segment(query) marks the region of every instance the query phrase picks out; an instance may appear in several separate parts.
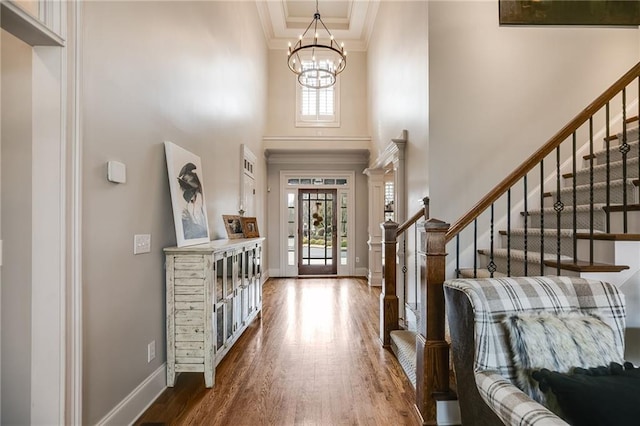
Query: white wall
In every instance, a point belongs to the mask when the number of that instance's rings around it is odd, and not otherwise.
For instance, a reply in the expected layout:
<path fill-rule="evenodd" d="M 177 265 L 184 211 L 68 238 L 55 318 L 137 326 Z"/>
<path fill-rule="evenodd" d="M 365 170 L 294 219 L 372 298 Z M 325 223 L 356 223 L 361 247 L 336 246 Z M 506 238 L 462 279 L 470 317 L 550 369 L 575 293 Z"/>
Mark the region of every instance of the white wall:
<path fill-rule="evenodd" d="M 487 192 L 639 60 L 639 36 L 638 29 L 602 27 L 561 26 L 555 27 L 538 26 L 500 27 L 498 23 L 498 1 L 430 1 L 429 6 L 429 49 L 430 101 L 429 160 L 428 164 L 432 215 L 446 221 L 455 221 Z"/>
<path fill-rule="evenodd" d="M 84 2 L 82 79 L 83 195 L 84 388 L 83 397 L 83 423 L 95 424 L 165 362 L 165 284 L 162 248 L 176 244 L 168 186 L 163 141 L 169 140 L 199 155 L 202 160 L 205 195 L 212 239 L 226 236 L 220 215 L 237 212 L 239 198 L 240 146 L 243 142 L 256 154 L 260 153 L 266 113 L 267 49 L 254 2 L 126 2 Z M 258 155 L 256 208 L 260 229 L 264 229 L 265 168 L 262 156 Z M 127 167 L 127 183 L 118 185 L 106 181 L 106 163 L 110 160 L 123 161 Z M 151 233 L 152 253 L 133 256 L 133 237 L 139 233 Z M 147 364 L 147 343 L 156 341 L 156 359 Z"/>
<path fill-rule="evenodd" d="M 2 87 L 1 110 L 1 160 L 1 207 L 3 251 L 1 312 L 2 336 L 1 394 L 2 424 L 29 424 L 31 408 L 31 312 L 32 220 L 31 216 L 32 206 L 32 88 L 31 84 L 32 68 L 32 48 L 3 30 L 1 34 L 1 83 Z"/>
<path fill-rule="evenodd" d="M 428 171 L 429 91 L 429 51 L 427 26 L 428 18 L 427 1 L 409 1 L 385 2 L 380 3 L 376 21 L 369 47 L 367 67 L 369 78 L 368 90 L 369 96 L 369 118 L 373 149 L 370 159 L 375 160 L 380 152 L 388 145 L 392 138 L 399 138 L 403 129 L 408 130 L 408 141 L 405 149 L 406 159 L 406 183 L 407 187 L 406 208 L 407 217 L 411 216 L 420 209 L 419 201 L 428 193 Z"/>
<path fill-rule="evenodd" d="M 393 138 L 399 138 L 403 129 L 408 130 L 408 139 L 405 149 L 406 188 L 405 207 L 406 217 L 410 217 L 421 209 L 420 201 L 429 194 L 428 166 L 429 154 L 429 80 L 428 7 L 425 1 L 384 1 L 380 4 L 368 52 L 368 68 L 369 118 L 373 149 L 370 157 L 374 161 Z M 414 250 L 415 231 L 412 227 L 407 233 L 407 271 L 408 282 L 414 282 L 417 267 Z"/>
<path fill-rule="evenodd" d="M 340 82 L 341 112 L 340 127 L 329 128 L 295 127 L 296 108 L 295 103 L 297 81 L 295 75 L 288 69 L 286 50 L 269 50 L 269 59 L 268 120 L 264 136 L 322 136 L 326 137 L 353 136 L 368 136 L 367 105 L 367 90 L 366 83 L 367 79 L 366 56 L 365 52 L 348 52 L 347 68 L 338 76 Z M 292 149 L 300 149 L 300 146 L 293 146 Z"/>

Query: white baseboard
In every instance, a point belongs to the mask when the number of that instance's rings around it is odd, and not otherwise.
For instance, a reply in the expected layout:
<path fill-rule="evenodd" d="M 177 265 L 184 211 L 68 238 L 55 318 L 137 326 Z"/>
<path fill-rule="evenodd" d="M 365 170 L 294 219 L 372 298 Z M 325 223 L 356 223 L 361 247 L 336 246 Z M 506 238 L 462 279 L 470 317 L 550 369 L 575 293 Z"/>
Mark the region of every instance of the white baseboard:
<path fill-rule="evenodd" d="M 166 388 L 166 363 L 164 363 L 149 376 L 103 418 L 97 424 L 98 426 L 121 425 L 131 425 L 159 396 Z"/>

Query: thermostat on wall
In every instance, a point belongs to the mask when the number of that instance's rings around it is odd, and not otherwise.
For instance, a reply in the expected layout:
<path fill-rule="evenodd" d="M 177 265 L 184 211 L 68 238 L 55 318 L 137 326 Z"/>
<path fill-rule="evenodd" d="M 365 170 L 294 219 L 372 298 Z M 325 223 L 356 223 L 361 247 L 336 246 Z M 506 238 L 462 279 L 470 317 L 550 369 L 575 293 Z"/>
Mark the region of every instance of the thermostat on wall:
<path fill-rule="evenodd" d="M 110 182 L 119 183 L 126 183 L 126 167 L 123 163 L 115 161 L 109 161 L 107 164 L 107 178 Z"/>

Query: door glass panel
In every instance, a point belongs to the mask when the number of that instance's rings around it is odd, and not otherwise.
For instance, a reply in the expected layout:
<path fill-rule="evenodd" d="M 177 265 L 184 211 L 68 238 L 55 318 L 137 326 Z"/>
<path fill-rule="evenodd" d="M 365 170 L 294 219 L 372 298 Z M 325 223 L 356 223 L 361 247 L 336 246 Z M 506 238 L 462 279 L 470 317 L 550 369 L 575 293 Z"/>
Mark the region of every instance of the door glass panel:
<path fill-rule="evenodd" d="M 217 306 L 216 315 L 216 347 L 218 351 L 221 349 L 224 343 L 224 339 L 225 335 L 224 330 L 224 317 L 225 319 L 224 310 L 225 304 L 221 304 Z"/>
<path fill-rule="evenodd" d="M 226 268 L 225 267 L 224 297 L 229 298 L 233 290 L 233 272 L 234 274 L 233 267 L 233 256 L 230 252 L 229 255 L 225 258 Z"/>
<path fill-rule="evenodd" d="M 336 274 L 337 268 L 337 235 L 335 231 L 337 222 L 336 217 L 336 189 L 299 189 L 299 226 L 300 256 L 298 264 L 299 274 Z"/>
<path fill-rule="evenodd" d="M 287 223 L 287 263 L 289 266 L 293 266 L 296 264 L 295 245 L 296 227 L 295 220 L 295 194 L 289 193 L 287 196 L 287 212 L 288 216 Z"/>
<path fill-rule="evenodd" d="M 339 230 L 340 234 L 340 265 L 347 265 L 347 192 L 341 193 L 340 208 Z"/>
<path fill-rule="evenodd" d="M 221 301 L 223 297 L 223 293 L 224 271 L 224 260 L 225 259 L 221 258 L 216 260 L 216 265 L 215 269 L 216 273 L 216 278 L 215 299 L 216 303 Z"/>

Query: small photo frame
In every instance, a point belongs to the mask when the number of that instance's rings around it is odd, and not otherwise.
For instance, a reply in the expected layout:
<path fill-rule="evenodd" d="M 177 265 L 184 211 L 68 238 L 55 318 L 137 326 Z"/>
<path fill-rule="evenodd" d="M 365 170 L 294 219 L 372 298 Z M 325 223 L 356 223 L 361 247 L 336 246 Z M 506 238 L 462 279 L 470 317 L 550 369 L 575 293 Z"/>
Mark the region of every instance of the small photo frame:
<path fill-rule="evenodd" d="M 241 216 L 237 215 L 222 215 L 226 231 L 229 239 L 236 239 L 244 237 L 243 227 L 242 223 Z"/>
<path fill-rule="evenodd" d="M 241 220 L 242 226 L 244 233 L 244 238 L 256 238 L 260 237 L 257 223 L 257 219 L 254 217 L 242 217 Z"/>

